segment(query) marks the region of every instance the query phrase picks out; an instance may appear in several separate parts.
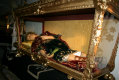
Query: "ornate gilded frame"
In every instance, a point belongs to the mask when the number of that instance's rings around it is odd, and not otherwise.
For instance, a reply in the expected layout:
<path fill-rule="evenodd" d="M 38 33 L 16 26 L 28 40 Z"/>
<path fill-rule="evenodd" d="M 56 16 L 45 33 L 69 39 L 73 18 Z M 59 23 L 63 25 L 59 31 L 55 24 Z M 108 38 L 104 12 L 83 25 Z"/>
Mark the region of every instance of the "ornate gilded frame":
<path fill-rule="evenodd" d="M 18 18 L 21 18 L 25 16 L 40 15 L 46 15 L 50 13 L 62 12 L 75 10 L 88 9 L 94 8 L 95 9 L 95 13 L 93 27 L 91 36 L 90 41 L 87 59 L 87 66 L 84 72 L 85 73 L 82 73 L 78 71 L 71 69 L 62 65 L 46 59 L 47 58 L 41 58 L 44 59 L 44 65 L 48 65 L 57 69 L 61 71 L 62 71 L 70 76 L 69 78 L 73 77 L 74 78 L 78 80 L 89 80 L 96 79 L 101 76 L 104 75 L 105 75 L 107 79 L 111 76 L 111 78 L 112 80 L 114 79 L 112 75 L 108 74 L 114 69 L 116 53 L 119 40 L 119 34 L 118 34 L 116 42 L 110 60 L 105 68 L 101 69 L 98 73 L 93 73 L 92 70 L 95 67 L 94 64 L 95 55 L 97 51 L 98 46 L 100 41 L 102 28 L 103 18 L 106 11 L 110 12 L 112 14 L 116 17 L 119 18 L 119 0 L 41 0 L 38 2 L 36 2 L 20 8 L 16 9 L 14 12 L 17 18 L 16 19 L 17 29 L 18 27 Z M 42 63 L 39 59 L 39 57 L 32 55 L 30 55 L 34 61 L 35 60 L 37 61 L 35 62 Z M 25 50 L 25 48 L 21 48 L 19 47 L 19 52 L 26 51 L 28 55 L 29 55 L 30 51 Z M 94 35 L 99 34 L 96 32 L 97 30 L 100 31 L 100 35 L 96 36 Z M 20 41 L 17 42 L 19 42 L 19 46 L 20 46 Z M 19 31 L 18 34 L 20 34 Z M 19 38 L 17 39 L 19 40 Z"/>

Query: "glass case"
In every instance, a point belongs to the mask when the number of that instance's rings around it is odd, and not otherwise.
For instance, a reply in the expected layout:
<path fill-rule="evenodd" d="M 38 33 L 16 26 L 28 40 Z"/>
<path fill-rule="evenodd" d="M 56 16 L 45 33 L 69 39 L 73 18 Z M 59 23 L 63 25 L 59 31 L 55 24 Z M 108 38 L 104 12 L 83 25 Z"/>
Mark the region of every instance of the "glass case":
<path fill-rule="evenodd" d="M 18 47 L 18 52 L 17 56 L 25 54 L 29 55 L 32 59 L 40 64 L 44 64 L 46 66 L 50 66 L 56 69 L 65 73 L 71 77 L 77 80 L 88 80 L 96 79 L 101 76 L 105 76 L 106 79 L 114 80 L 114 77 L 109 73 L 114 69 L 116 53 L 119 39 L 119 29 L 118 24 L 119 24 L 118 20 L 119 16 L 119 5 L 118 7 L 119 1 L 117 0 L 67 0 L 41 0 L 38 2 L 36 2 L 28 5 L 21 8 L 19 8 L 14 11 L 16 18 L 17 36 L 18 36 L 17 40 L 18 42 L 17 49 Z M 83 71 L 81 71 L 78 69 L 73 69 L 72 67 L 68 67 L 58 62 L 51 59 L 49 59 L 40 55 L 32 53 L 31 48 L 32 42 L 26 42 L 21 40 L 21 35 L 23 27 L 22 25 L 18 25 L 24 20 L 28 20 L 39 21 L 43 23 L 43 32 L 48 31 L 52 33 L 62 35 L 62 39 L 67 42 L 71 49 L 76 50 L 83 52 L 87 54 L 85 62 L 85 67 Z M 74 62 L 73 65 L 75 65 Z"/>

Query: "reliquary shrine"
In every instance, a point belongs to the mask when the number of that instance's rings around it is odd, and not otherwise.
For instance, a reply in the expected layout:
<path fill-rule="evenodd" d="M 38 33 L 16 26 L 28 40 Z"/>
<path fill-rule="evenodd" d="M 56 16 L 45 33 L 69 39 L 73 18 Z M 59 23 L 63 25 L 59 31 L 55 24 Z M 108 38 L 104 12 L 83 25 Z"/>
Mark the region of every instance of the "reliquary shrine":
<path fill-rule="evenodd" d="M 39 1 L 14 10 L 15 21 L 17 32 L 17 49 L 18 51 L 17 56 L 20 55 L 28 55 L 33 60 L 39 64 L 43 64 L 45 66 L 49 66 L 54 68 L 66 74 L 70 80 L 72 78 L 78 80 L 93 80 L 97 79 L 103 75 L 105 79 L 114 80 L 114 76 L 109 72 L 112 72 L 115 66 L 115 60 L 119 38 L 119 20 L 118 22 L 119 16 L 119 0 L 41 0 Z M 25 29 L 24 21 L 28 20 L 40 22 L 43 24 L 42 34 L 48 35 L 52 33 L 54 34 L 51 34 L 57 37 L 60 37 L 59 41 L 60 43 L 60 40 L 63 45 L 67 45 L 61 41 L 64 40 L 67 43 L 70 48 L 70 49 L 80 51 L 86 54 L 86 57 L 80 57 L 80 61 L 72 61 L 64 62 L 53 60 L 55 59 L 45 57 L 37 51 L 35 52 L 31 51 L 37 48 L 37 44 L 40 44 L 40 42 L 36 40 L 37 41 L 33 43 L 31 40 L 30 42 L 23 40 L 21 36 L 25 34 L 23 32 Z M 65 47 L 66 46 L 62 46 L 59 48 L 64 49 Z M 60 44 L 57 41 L 56 44 Z M 47 31 L 51 33 L 49 33 L 45 32 Z M 67 51 L 66 54 L 68 53 Z"/>

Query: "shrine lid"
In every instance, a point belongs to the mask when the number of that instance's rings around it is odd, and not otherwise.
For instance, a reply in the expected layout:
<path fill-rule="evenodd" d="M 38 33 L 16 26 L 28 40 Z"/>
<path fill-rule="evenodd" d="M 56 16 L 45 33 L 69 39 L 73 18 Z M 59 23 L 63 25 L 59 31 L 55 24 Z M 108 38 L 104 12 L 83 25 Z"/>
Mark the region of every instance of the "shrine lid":
<path fill-rule="evenodd" d="M 44 15 L 52 13 L 65 12 L 66 14 L 66 11 L 70 13 L 72 11 L 82 12 L 82 10 L 86 12 L 90 12 L 90 10 L 95 9 L 104 9 L 108 11 L 115 16 L 119 18 L 119 0 L 41 0 L 37 2 L 36 2 L 26 5 L 25 5 L 22 7 L 17 8 L 15 11 L 14 11 L 17 16 L 24 16 L 39 15 Z"/>

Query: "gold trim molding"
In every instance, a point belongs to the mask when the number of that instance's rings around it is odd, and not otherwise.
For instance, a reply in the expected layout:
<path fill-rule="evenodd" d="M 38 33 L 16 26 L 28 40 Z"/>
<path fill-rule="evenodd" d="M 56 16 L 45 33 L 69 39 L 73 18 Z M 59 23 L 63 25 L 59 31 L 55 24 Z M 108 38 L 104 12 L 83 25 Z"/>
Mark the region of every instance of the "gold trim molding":
<path fill-rule="evenodd" d="M 24 16 L 39 15 L 43 14 L 52 13 L 66 11 L 77 10 L 81 9 L 94 8 L 98 8 L 105 9 L 114 15 L 119 18 L 119 0 L 40 0 L 40 1 L 32 3 L 33 4 L 29 4 L 25 6 L 18 8 L 14 11 L 17 16 Z"/>

